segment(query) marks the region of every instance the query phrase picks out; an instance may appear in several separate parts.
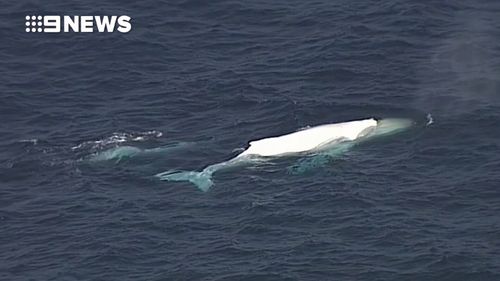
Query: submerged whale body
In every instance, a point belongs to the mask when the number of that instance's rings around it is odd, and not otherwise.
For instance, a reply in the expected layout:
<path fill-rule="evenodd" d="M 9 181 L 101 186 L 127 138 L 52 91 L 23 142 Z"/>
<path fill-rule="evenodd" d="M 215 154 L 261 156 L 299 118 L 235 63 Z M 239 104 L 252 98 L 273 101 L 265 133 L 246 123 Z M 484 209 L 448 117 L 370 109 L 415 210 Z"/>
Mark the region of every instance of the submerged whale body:
<path fill-rule="evenodd" d="M 117 147 L 109 149 L 100 153 L 93 154 L 89 161 L 95 162 L 98 161 L 105 161 L 114 159 L 118 162 L 122 160 L 123 158 L 127 158 L 132 157 L 142 152 L 142 150 L 138 148 L 130 146 L 120 146 L 122 147 Z"/>
<path fill-rule="evenodd" d="M 93 154 L 87 159 L 91 162 L 96 162 L 113 160 L 117 163 L 125 159 L 141 156 L 153 155 L 157 155 L 163 153 L 167 153 L 189 147 L 193 143 L 183 142 L 182 142 L 154 148 L 144 149 L 132 146 L 124 145 L 126 146 L 118 146 L 102 151 Z"/>
<path fill-rule="evenodd" d="M 299 154 L 323 152 L 327 155 L 342 153 L 358 142 L 371 138 L 395 133 L 411 126 L 412 122 L 407 119 L 385 119 L 377 121 L 373 118 L 368 119 L 315 126 L 291 133 L 280 136 L 260 139 L 249 142 L 249 147 L 244 151 L 235 157 L 227 161 L 208 166 L 200 172 L 194 171 L 168 171 L 155 175 L 162 180 L 171 181 L 189 181 L 196 185 L 201 191 L 208 191 L 213 184 L 212 176 L 216 171 L 269 157 L 276 157 Z"/>

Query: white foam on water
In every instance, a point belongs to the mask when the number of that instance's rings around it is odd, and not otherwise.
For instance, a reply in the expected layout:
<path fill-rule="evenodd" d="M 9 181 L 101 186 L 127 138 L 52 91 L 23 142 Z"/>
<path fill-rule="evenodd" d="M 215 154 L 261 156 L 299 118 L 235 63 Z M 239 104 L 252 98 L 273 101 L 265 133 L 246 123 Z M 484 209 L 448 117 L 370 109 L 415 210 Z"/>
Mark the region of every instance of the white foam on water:
<path fill-rule="evenodd" d="M 118 144 L 126 142 L 138 142 L 161 137 L 164 134 L 160 131 L 153 130 L 149 131 L 132 133 L 124 133 L 122 132 L 114 133 L 110 136 L 102 139 L 89 141 L 85 141 L 75 146 L 71 147 L 72 150 L 77 150 L 87 148 L 94 149 L 100 149 L 105 147 L 109 145 Z"/>

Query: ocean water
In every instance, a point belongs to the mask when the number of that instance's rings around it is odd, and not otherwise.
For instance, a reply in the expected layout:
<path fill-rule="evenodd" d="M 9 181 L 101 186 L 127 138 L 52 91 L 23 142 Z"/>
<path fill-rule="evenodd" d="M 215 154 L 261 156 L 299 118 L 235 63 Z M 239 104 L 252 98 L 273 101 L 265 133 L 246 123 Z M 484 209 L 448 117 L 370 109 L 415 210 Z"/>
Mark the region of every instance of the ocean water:
<path fill-rule="evenodd" d="M 500 280 L 500 3 L 496 1 L 326 1 L 250 1 L 232 0 L 210 1 L 1 1 L 0 17 L 0 280 L 482 280 Z M 313 169 L 297 172 L 288 168 L 301 160 L 288 158 L 267 164 L 215 173 L 213 188 L 203 193 L 190 183 L 161 181 L 153 175 L 170 169 L 197 170 L 235 156 L 251 140 L 288 133 L 307 126 L 373 117 L 411 118 L 417 125 L 404 133 L 365 143 Z M 133 29 L 128 33 L 25 33 L 25 15 L 130 15 Z M 91 161 L 108 149 L 133 146 L 132 150 L 153 152 L 108 160 Z M 434 122 L 426 126 L 430 113 Z"/>

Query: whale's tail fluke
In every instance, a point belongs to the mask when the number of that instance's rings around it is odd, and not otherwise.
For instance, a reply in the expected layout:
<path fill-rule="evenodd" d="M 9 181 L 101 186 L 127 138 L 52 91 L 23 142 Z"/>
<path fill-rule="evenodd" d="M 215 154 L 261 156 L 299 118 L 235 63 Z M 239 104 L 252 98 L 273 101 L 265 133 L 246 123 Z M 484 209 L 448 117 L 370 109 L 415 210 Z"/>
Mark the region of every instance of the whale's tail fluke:
<path fill-rule="evenodd" d="M 191 171 L 168 171 L 160 173 L 155 176 L 165 181 L 188 181 L 192 183 L 198 187 L 201 191 L 207 192 L 213 184 L 212 177 L 213 172 L 205 170 L 201 172 Z"/>

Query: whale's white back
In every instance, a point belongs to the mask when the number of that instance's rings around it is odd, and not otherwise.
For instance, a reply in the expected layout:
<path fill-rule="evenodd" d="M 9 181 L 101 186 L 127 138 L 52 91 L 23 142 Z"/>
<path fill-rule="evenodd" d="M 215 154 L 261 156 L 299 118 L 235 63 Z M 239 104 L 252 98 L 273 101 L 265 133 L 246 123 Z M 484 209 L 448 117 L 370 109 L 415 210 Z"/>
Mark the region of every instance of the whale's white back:
<path fill-rule="evenodd" d="M 238 156 L 250 155 L 267 156 L 272 156 L 313 151 L 338 140 L 347 140 L 352 141 L 361 136 L 364 131 L 377 126 L 377 121 L 374 119 L 359 120 L 341 123 L 321 125 L 309 128 L 281 136 L 268 138 L 252 141 L 249 143 L 250 147 Z"/>

